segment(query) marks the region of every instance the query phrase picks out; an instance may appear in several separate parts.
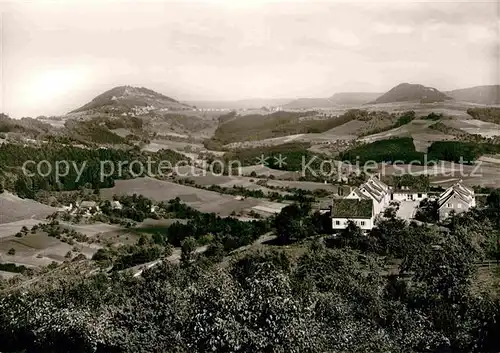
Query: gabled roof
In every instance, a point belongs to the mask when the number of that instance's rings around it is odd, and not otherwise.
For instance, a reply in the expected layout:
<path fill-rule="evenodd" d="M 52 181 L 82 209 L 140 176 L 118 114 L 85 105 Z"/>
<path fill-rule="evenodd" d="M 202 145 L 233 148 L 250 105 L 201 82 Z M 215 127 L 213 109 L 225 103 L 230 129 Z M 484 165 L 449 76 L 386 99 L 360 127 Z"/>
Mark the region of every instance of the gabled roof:
<path fill-rule="evenodd" d="M 351 198 L 363 199 L 367 200 L 370 199 L 369 197 L 362 193 L 360 189 L 359 190 L 359 186 L 358 188 L 353 189 L 350 193 L 346 198 Z"/>
<path fill-rule="evenodd" d="M 368 219 L 373 216 L 373 200 L 341 199 L 334 199 L 332 206 L 332 218 L 345 218 L 349 219 L 356 218 L 361 218 Z"/>
<path fill-rule="evenodd" d="M 94 201 L 82 201 L 79 206 L 85 208 L 96 207 L 97 203 Z"/>
<path fill-rule="evenodd" d="M 465 186 L 459 182 L 459 183 L 453 185 L 446 189 L 440 196 L 438 200 L 438 208 L 440 208 L 450 199 L 454 196 L 466 203 L 471 204 L 474 200 L 474 192 L 472 189 Z"/>
<path fill-rule="evenodd" d="M 364 183 L 358 188 L 360 189 L 362 193 L 363 191 L 367 193 L 374 199 L 378 202 L 382 201 L 383 197 L 388 194 L 389 187 L 384 183 L 377 178 L 373 177 L 372 177 Z"/>

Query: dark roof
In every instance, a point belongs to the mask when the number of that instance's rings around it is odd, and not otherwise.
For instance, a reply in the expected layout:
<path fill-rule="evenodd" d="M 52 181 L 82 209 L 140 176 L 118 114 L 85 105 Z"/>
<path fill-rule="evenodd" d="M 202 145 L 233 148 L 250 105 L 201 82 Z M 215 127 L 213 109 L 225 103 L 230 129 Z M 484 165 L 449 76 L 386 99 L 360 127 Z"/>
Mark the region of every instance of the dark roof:
<path fill-rule="evenodd" d="M 332 204 L 332 199 L 330 198 L 327 199 L 319 200 L 317 203 L 319 209 L 322 210 L 328 210 L 331 208 Z"/>
<path fill-rule="evenodd" d="M 373 214 L 373 200 L 340 199 L 333 200 L 332 214 L 332 218 L 371 218 Z"/>

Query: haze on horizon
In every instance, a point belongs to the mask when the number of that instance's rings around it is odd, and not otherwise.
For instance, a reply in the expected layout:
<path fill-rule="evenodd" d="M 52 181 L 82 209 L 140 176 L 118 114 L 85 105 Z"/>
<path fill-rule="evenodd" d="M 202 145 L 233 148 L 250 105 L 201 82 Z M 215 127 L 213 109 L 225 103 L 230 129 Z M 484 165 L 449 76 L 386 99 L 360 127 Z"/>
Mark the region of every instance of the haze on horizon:
<path fill-rule="evenodd" d="M 1 74 L 0 111 L 15 117 L 63 114 L 82 105 L 104 91 L 119 85 L 143 86 L 179 100 L 231 100 L 262 97 L 271 98 L 327 97 L 336 92 L 357 91 L 382 92 L 401 82 L 419 83 L 445 90 L 499 83 L 500 8 L 497 1 L 483 2 L 425 2 L 421 1 L 363 2 L 294 2 L 282 3 L 270 1 L 140 2 L 85 2 L 79 0 L 66 2 L 0 2 L 1 16 Z"/>

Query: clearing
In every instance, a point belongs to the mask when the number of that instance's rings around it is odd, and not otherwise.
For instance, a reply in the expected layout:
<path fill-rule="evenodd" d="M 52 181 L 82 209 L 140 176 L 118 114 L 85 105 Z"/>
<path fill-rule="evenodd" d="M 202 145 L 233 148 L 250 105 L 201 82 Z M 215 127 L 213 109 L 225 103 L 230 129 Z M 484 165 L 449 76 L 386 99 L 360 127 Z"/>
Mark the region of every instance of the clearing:
<path fill-rule="evenodd" d="M 13 222 L 28 219 L 44 219 L 49 215 L 57 211 L 57 209 L 37 202 L 33 200 L 21 198 L 8 192 L 3 192 L 0 196 L 0 224 Z"/>
<path fill-rule="evenodd" d="M 210 191 L 196 188 L 156 179 L 146 177 L 126 180 L 118 180 L 113 188 L 101 189 L 101 197 L 105 199 L 112 199 L 112 195 L 126 195 L 139 194 L 158 202 L 171 200 L 177 197 L 183 202 L 192 207 L 202 212 L 218 214 L 223 217 L 228 216 L 233 212 L 240 212 L 248 210 L 255 206 L 262 204 L 264 201 L 253 198 L 247 198 L 243 200 L 238 200 L 234 197 L 230 195 L 225 195 Z"/>

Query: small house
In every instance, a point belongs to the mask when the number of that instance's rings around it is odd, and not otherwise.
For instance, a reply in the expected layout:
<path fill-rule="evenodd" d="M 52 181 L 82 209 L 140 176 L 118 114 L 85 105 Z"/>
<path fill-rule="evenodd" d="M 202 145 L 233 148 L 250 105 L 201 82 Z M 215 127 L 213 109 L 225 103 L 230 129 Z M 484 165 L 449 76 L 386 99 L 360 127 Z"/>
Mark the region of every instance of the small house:
<path fill-rule="evenodd" d="M 371 199 L 346 199 L 333 199 L 331 212 L 332 224 L 332 230 L 338 230 L 345 229 L 350 221 L 354 222 L 357 226 L 363 230 L 371 230 L 374 225 L 374 201 Z"/>
<path fill-rule="evenodd" d="M 374 215 L 381 213 L 388 205 L 390 201 L 390 190 L 389 186 L 384 183 L 377 178 L 371 177 L 370 179 L 358 187 L 352 190 L 346 198 L 346 199 L 369 200 L 369 199 L 373 200 Z"/>
<path fill-rule="evenodd" d="M 427 192 L 410 188 L 409 186 L 402 186 L 401 188 L 393 189 L 391 193 L 391 201 L 420 201 L 427 198 L 428 197 Z"/>
<path fill-rule="evenodd" d="M 75 210 L 79 210 L 76 212 L 82 213 L 87 216 L 89 216 L 96 213 L 100 211 L 99 205 L 94 201 L 83 201 L 76 205 Z"/>
<path fill-rule="evenodd" d="M 473 189 L 467 187 L 460 182 L 458 182 L 447 189 L 440 195 L 437 202 L 439 217 L 440 220 L 447 218 L 452 212 L 457 213 L 466 212 L 471 208 L 476 206 L 475 197 Z"/>

